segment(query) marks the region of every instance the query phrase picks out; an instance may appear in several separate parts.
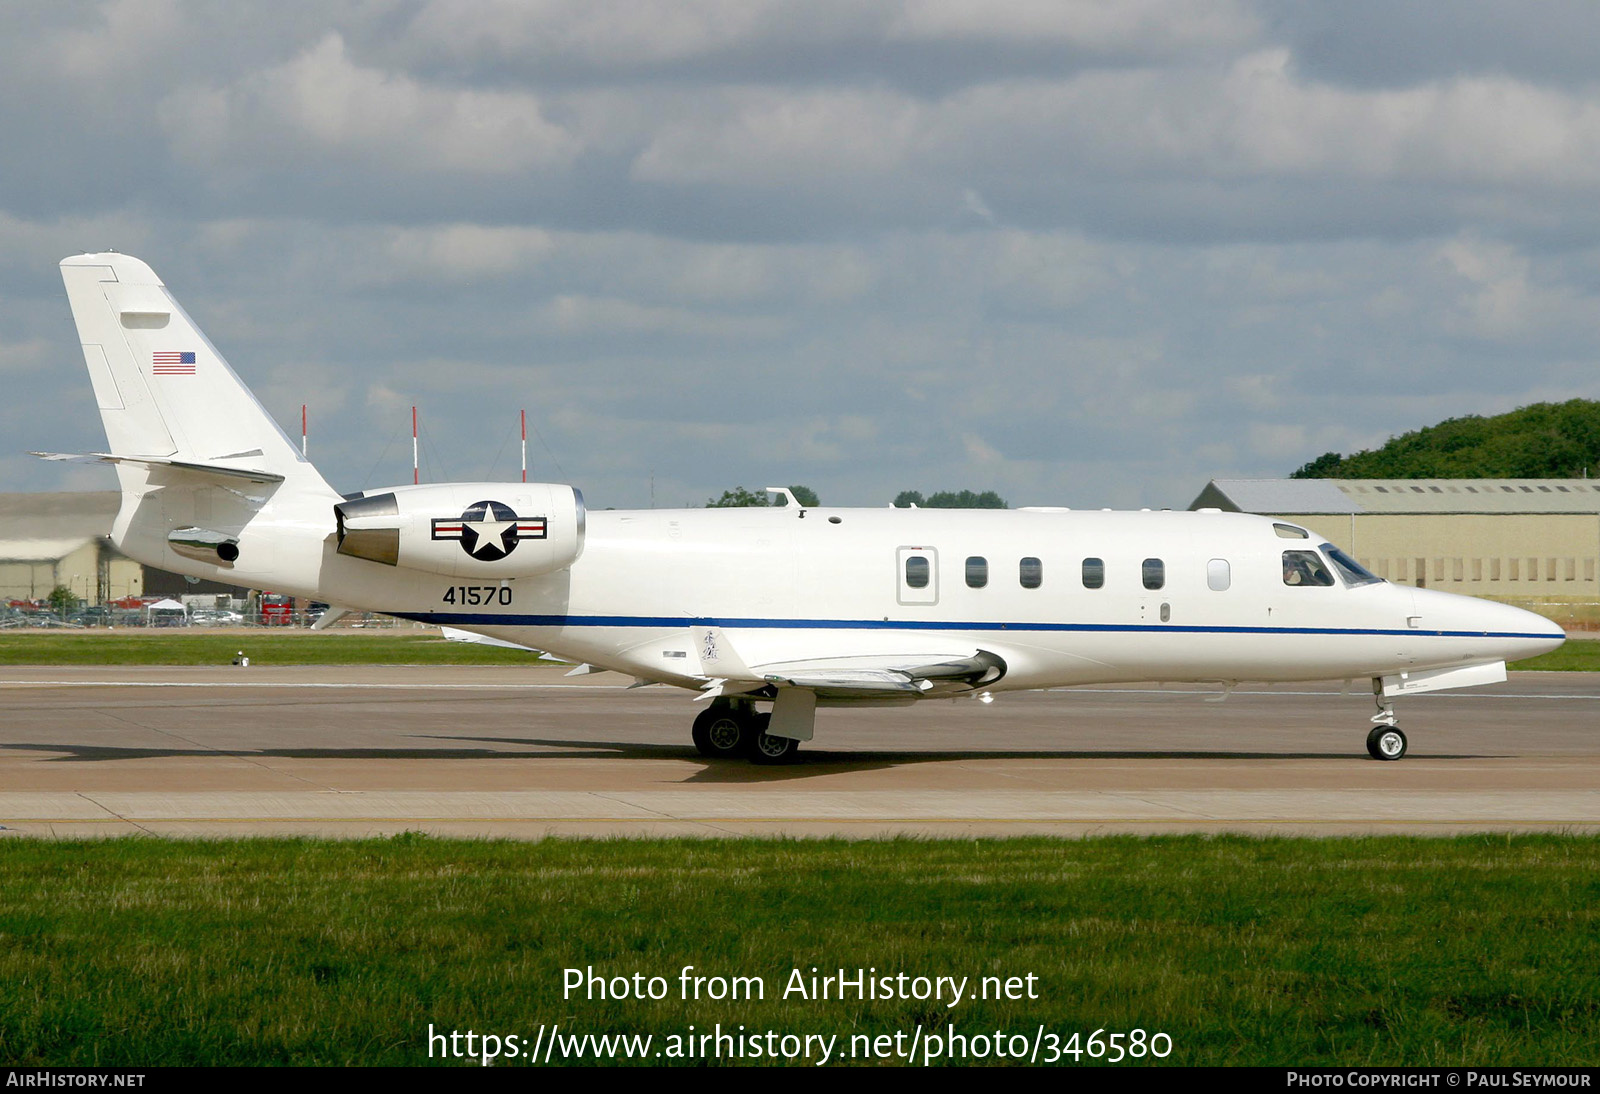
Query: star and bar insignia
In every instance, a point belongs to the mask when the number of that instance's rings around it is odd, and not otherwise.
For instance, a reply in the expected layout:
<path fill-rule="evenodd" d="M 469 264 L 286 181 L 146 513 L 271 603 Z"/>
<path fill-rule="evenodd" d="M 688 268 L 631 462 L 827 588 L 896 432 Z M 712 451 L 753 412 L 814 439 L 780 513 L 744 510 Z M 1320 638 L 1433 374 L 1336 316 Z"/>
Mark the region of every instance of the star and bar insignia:
<path fill-rule="evenodd" d="M 468 506 L 460 518 L 435 518 L 432 522 L 432 540 L 458 540 L 468 555 L 481 561 L 496 561 L 509 555 L 522 539 L 547 539 L 547 522 L 545 517 L 519 517 L 509 506 L 494 500 L 483 500 Z"/>

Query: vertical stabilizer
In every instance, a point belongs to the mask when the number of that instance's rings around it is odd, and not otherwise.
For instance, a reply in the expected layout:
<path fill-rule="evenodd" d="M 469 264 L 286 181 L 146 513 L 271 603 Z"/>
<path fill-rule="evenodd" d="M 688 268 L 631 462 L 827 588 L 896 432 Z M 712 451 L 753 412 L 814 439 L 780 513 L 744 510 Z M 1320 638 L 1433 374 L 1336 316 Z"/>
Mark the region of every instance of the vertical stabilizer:
<path fill-rule="evenodd" d="M 146 457 L 269 472 L 293 484 L 331 490 L 175 300 L 148 265 L 129 255 L 107 253 L 76 255 L 61 262 L 62 275 L 112 454 L 122 457 Z"/>

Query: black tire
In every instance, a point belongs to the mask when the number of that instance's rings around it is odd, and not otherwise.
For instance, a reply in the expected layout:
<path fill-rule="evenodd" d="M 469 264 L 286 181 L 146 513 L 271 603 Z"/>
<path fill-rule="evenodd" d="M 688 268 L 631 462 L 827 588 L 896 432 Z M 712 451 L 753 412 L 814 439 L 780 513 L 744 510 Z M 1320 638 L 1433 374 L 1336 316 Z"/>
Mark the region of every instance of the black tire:
<path fill-rule="evenodd" d="M 771 714 L 761 714 L 753 720 L 747 747 L 748 758 L 755 764 L 766 766 L 784 765 L 793 762 L 797 755 L 800 742 L 792 738 L 776 737 L 764 731 L 770 722 Z"/>
<path fill-rule="evenodd" d="M 692 740 L 701 755 L 715 759 L 737 757 L 745 754 L 751 734 L 749 723 L 728 708 L 711 708 L 700 713 L 694 721 L 691 733 Z"/>
<path fill-rule="evenodd" d="M 1403 732 L 1396 726 L 1379 725 L 1374 727 L 1369 733 L 1367 740 L 1367 750 L 1373 759 L 1387 761 L 1398 760 L 1405 756 L 1407 749 L 1407 741 Z"/>

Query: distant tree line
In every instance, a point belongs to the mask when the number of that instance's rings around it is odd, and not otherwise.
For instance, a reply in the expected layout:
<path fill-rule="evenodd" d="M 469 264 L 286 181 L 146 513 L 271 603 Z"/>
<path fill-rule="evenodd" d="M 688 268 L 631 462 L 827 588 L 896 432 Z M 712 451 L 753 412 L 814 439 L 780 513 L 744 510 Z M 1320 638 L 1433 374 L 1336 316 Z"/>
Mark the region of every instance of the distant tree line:
<path fill-rule="evenodd" d="M 1577 478 L 1600 473 L 1600 401 L 1576 399 L 1561 403 L 1537 403 L 1494 417 L 1465 416 L 1395 437 L 1377 449 L 1344 456 L 1331 451 L 1307 463 L 1290 475 L 1294 478 Z"/>
<path fill-rule="evenodd" d="M 706 508 L 735 507 L 766 507 L 770 505 L 782 506 L 788 504 L 780 494 L 775 501 L 764 491 L 752 491 L 740 486 L 726 491 L 718 498 L 707 500 Z M 819 506 L 821 501 L 815 491 L 804 485 L 795 484 L 787 487 L 800 505 L 807 508 Z"/>
<path fill-rule="evenodd" d="M 894 501 L 896 507 L 908 507 L 914 505 L 919 508 L 1002 509 L 1009 508 L 1006 500 L 993 491 L 976 493 L 971 490 L 935 492 L 925 498 L 919 491 L 907 490 L 897 495 Z"/>

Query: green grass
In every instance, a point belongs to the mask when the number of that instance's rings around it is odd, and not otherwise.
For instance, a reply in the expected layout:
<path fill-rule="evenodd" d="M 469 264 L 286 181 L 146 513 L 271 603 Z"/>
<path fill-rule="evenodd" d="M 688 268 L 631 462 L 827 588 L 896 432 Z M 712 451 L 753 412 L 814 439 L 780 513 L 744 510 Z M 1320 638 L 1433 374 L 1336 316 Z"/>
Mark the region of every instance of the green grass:
<path fill-rule="evenodd" d="M 0 633 L 0 665 L 227 665 L 239 650 L 249 655 L 253 665 L 436 664 L 533 664 L 536 658 L 529 652 L 471 643 L 447 641 L 435 634 L 401 634 L 291 631 L 287 632 L 250 628 L 223 634 L 190 634 L 155 631 Z"/>
<path fill-rule="evenodd" d="M 839 1035 L 934 1031 L 1162 1031 L 1173 1038 L 1172 1064 L 1594 1065 L 1600 1036 L 1600 839 L 1557 836 L 1295 840 L 1187 837 L 1069 841 L 636 841 L 456 842 L 409 836 L 371 842 L 225 841 L 0 842 L 0 1059 L 13 1066 L 82 1064 L 427 1063 L 427 1026 L 532 1037 L 543 1022 L 573 1033 L 678 1033 L 715 1026 Z M 779 997 L 791 968 L 937 975 L 1038 976 L 1038 1000 L 966 1002 L 954 1009 L 918 1001 L 810 1002 Z M 673 989 L 663 1002 L 563 1000 L 562 968 L 592 966 L 606 976 L 662 975 Z M 768 991 L 761 1002 L 683 1002 L 676 995 L 682 965 L 713 975 L 762 976 Z"/>
<path fill-rule="evenodd" d="M 1555 651 L 1526 660 L 1513 663 L 1507 667 L 1514 670 L 1573 671 L 1600 672 L 1600 639 L 1571 639 Z"/>

